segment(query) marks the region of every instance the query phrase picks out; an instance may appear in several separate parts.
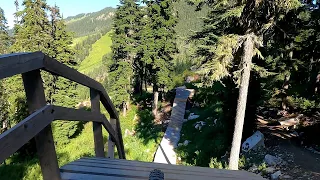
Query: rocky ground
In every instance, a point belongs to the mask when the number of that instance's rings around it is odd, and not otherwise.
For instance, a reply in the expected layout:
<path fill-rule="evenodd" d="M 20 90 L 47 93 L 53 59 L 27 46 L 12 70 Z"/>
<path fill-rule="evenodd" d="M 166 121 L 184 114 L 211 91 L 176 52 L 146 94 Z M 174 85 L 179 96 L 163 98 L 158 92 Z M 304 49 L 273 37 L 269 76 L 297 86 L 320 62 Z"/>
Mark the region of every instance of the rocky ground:
<path fill-rule="evenodd" d="M 300 116 L 295 127 L 291 126 L 285 127 L 281 126 L 280 123 L 273 123 L 283 120 L 290 119 L 293 115 L 286 115 L 277 120 L 273 118 L 266 119 L 260 116 L 260 120 L 258 122 L 258 130 L 263 133 L 265 147 L 262 145 L 258 145 L 261 147 L 243 154 L 247 160 L 244 169 L 259 174 L 268 179 L 285 179 L 320 180 L 320 153 L 317 146 L 311 143 L 306 143 L 307 139 L 311 142 L 310 139 L 315 138 L 320 138 L 320 131 L 316 132 L 303 132 L 306 122 L 312 119 L 305 116 Z M 304 134 L 318 134 L 318 136 L 311 136 L 305 137 Z M 309 126 L 313 126 L 315 124 L 308 124 Z M 312 122 L 318 122 L 313 119 Z"/>

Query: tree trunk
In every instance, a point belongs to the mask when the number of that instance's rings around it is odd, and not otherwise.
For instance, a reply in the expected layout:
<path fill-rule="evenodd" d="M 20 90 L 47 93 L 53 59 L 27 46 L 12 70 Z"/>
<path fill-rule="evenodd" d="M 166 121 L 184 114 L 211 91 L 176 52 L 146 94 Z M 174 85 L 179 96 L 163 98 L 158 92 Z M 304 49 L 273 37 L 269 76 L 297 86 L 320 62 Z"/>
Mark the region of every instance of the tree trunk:
<path fill-rule="evenodd" d="M 123 114 L 124 118 L 126 115 L 127 107 L 127 103 L 125 102 L 123 102 Z"/>
<path fill-rule="evenodd" d="M 158 99 L 159 95 L 158 88 L 154 85 L 153 89 L 154 95 L 153 102 L 152 111 L 155 118 L 157 117 L 158 113 L 158 108 L 157 110 L 158 104 Z"/>
<path fill-rule="evenodd" d="M 231 151 L 229 163 L 229 169 L 234 170 L 238 170 L 238 166 L 239 156 L 241 144 L 242 134 L 245 115 L 247 99 L 248 91 L 250 76 L 251 66 L 254 48 L 254 44 L 252 34 L 248 34 L 247 36 L 246 34 L 246 40 L 244 43 L 242 62 L 242 65 L 243 71 L 241 75 L 241 81 L 239 90 L 239 94 L 237 106 L 237 110 L 236 114 L 234 131 Z"/>

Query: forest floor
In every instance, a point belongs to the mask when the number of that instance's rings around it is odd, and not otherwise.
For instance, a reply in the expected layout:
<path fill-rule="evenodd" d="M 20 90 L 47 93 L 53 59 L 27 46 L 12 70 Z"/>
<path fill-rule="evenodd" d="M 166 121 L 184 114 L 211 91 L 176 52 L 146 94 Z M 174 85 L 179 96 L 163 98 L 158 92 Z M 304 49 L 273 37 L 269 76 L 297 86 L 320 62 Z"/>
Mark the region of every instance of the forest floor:
<path fill-rule="evenodd" d="M 302 130 L 298 129 L 294 130 L 290 130 L 279 128 L 271 128 L 269 126 L 258 124 L 258 129 L 264 134 L 265 138 L 265 144 L 266 148 L 262 150 L 264 154 L 268 154 L 273 155 L 282 159 L 283 163 L 279 166 L 275 167 L 275 171 L 280 170 L 282 175 L 279 178 L 283 179 L 320 180 L 320 152 L 316 151 L 314 146 L 305 143 L 306 139 L 304 138 L 313 139 L 311 138 L 317 139 L 320 135 L 312 137 L 311 136 L 303 138 L 300 134 Z"/>

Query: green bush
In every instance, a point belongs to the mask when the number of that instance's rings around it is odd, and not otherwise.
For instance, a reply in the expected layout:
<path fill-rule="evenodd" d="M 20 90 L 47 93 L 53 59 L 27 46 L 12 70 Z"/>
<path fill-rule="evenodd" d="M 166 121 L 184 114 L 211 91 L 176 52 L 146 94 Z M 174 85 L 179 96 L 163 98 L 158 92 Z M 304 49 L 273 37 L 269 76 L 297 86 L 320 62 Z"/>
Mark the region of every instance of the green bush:
<path fill-rule="evenodd" d="M 69 143 L 71 138 L 72 138 L 76 135 L 81 131 L 83 125 L 81 122 L 77 121 L 54 121 L 52 124 L 53 130 L 53 134 L 55 143 L 63 145 Z"/>

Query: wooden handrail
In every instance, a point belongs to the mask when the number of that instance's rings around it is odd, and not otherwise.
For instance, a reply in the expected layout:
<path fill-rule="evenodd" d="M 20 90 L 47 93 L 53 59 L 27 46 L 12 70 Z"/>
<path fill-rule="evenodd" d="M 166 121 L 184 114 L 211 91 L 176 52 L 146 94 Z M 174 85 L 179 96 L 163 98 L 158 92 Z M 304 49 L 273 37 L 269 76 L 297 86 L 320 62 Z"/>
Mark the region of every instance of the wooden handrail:
<path fill-rule="evenodd" d="M 119 152 L 119 157 L 125 160 L 124 146 L 121 131 L 122 133 L 118 114 L 110 98 L 105 90 L 101 84 L 93 79 L 79 72 L 75 69 L 69 67 L 53 59 L 46 55 L 41 52 L 35 52 L 33 53 L 18 53 L 6 55 L 0 55 L 0 79 L 27 72 L 38 69 L 42 69 L 55 75 L 61 76 L 90 88 L 98 91 L 100 95 L 100 100 L 112 119 L 116 119 L 116 124 L 117 134 L 119 141 L 119 145 L 118 149 L 122 149 Z"/>
<path fill-rule="evenodd" d="M 22 74 L 29 110 L 30 116 L 6 132 L 0 135 L 0 163 L 7 158 L 21 147 L 32 138 L 35 138 L 38 153 L 43 176 L 45 180 L 49 180 L 53 179 L 60 180 L 61 178 L 59 170 L 54 146 L 51 126 L 51 122 L 56 119 L 67 120 L 72 120 L 93 121 L 93 127 L 95 151 L 97 157 L 104 157 L 103 139 L 101 125 L 108 131 L 109 135 L 108 145 L 110 145 L 109 150 L 114 151 L 114 144 L 117 148 L 120 159 L 125 159 L 125 154 L 119 118 L 118 114 L 107 93 L 102 85 L 93 79 L 59 62 L 40 52 L 32 53 L 20 53 L 5 55 L 0 55 L 0 80 L 7 77 L 13 76 L 18 74 Z M 83 85 L 90 88 L 91 99 L 92 107 L 91 112 L 60 107 L 50 105 L 43 107 L 45 104 L 45 98 L 43 86 L 40 73 L 40 69 L 65 78 Z M 112 126 L 105 116 L 100 113 L 100 101 L 111 117 Z M 113 158 L 113 152 L 108 152 L 108 157 Z"/>
<path fill-rule="evenodd" d="M 119 148 L 120 146 L 120 142 L 114 130 L 109 122 L 103 114 L 97 113 L 92 112 L 80 109 L 74 109 L 51 105 L 47 105 L 32 114 L 22 121 L 17 124 L 12 128 L 6 131 L 0 135 L 0 162 L 2 162 L 9 157 L 30 140 L 34 137 L 54 120 L 63 120 L 93 122 L 98 122 L 102 124 L 108 132 Z M 117 150 L 121 152 L 121 149 Z"/>

